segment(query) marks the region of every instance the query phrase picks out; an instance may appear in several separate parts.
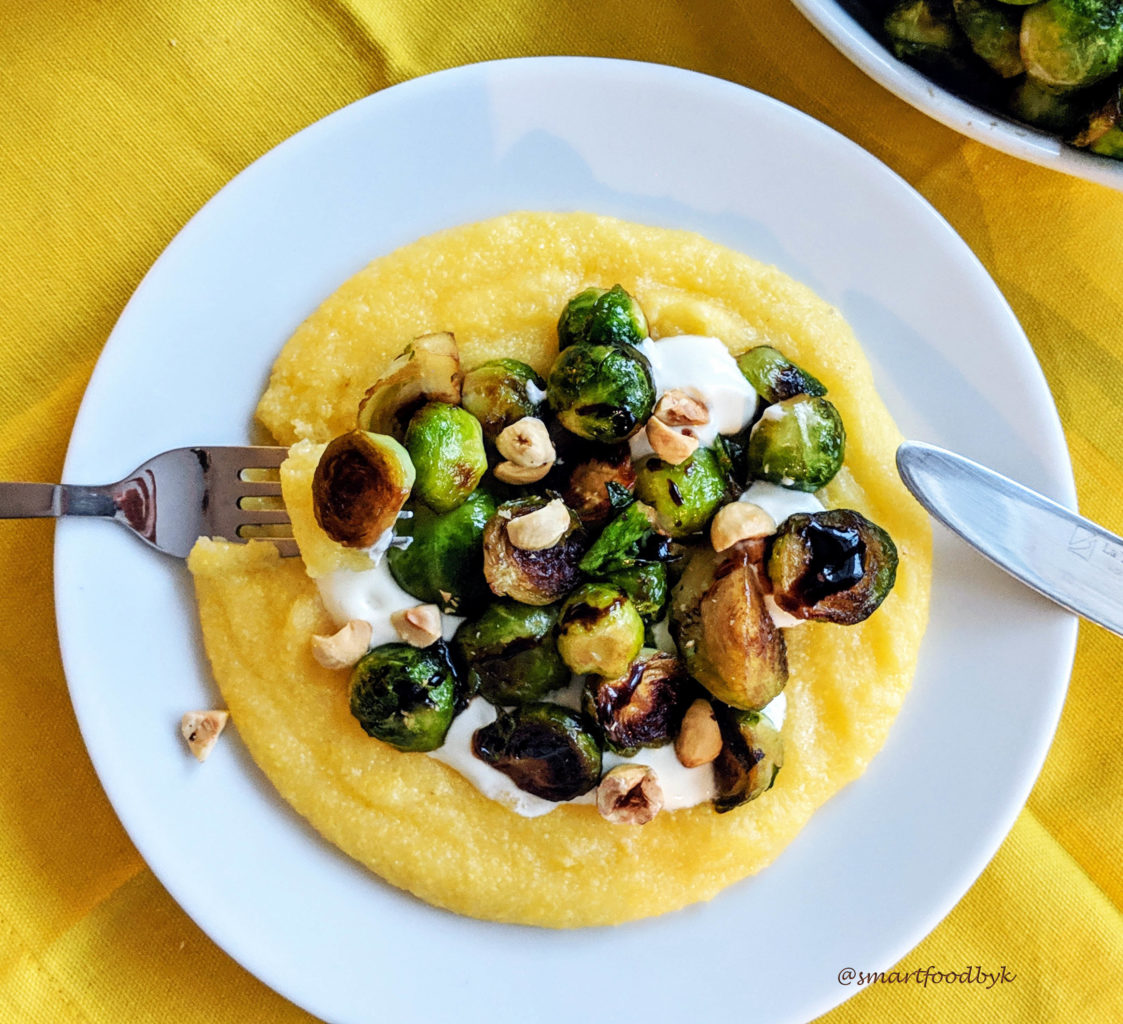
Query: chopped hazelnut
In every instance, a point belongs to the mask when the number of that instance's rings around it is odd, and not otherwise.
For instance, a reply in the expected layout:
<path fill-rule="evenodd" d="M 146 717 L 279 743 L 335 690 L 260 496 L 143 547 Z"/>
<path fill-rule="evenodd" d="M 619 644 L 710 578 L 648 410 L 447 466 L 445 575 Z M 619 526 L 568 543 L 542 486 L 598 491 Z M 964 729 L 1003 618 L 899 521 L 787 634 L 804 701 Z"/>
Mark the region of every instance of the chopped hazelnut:
<path fill-rule="evenodd" d="M 330 635 L 314 634 L 311 639 L 312 653 L 316 661 L 324 667 L 333 670 L 347 668 L 355 664 L 369 649 L 372 636 L 372 625 L 364 620 L 352 619 L 334 634 Z"/>
<path fill-rule="evenodd" d="M 680 762 L 684 767 L 691 768 L 710 763 L 716 759 L 722 748 L 722 739 L 720 729 L 713 712 L 712 706 L 708 700 L 700 698 L 694 701 L 687 710 L 675 742 L 675 752 Z"/>
<path fill-rule="evenodd" d="M 664 423 L 671 426 L 689 426 L 702 425 L 709 422 L 708 408 L 703 402 L 678 389 L 667 389 L 660 398 L 654 409 L 654 415 Z"/>
<path fill-rule="evenodd" d="M 209 710 L 185 713 L 181 720 L 181 732 L 188 745 L 191 752 L 200 763 L 206 760 L 229 719 L 229 713 L 224 710 Z"/>
<path fill-rule="evenodd" d="M 649 766 L 628 763 L 616 766 L 603 776 L 597 788 L 597 806 L 600 813 L 606 820 L 614 824 L 642 825 L 652 820 L 664 806 L 664 795 L 656 774 Z"/>
<path fill-rule="evenodd" d="M 571 520 L 569 510 L 562 500 L 555 498 L 544 506 L 534 511 L 510 520 L 507 525 L 508 538 L 513 546 L 523 550 L 541 550 L 552 547 L 560 541 L 570 526 Z"/>
<path fill-rule="evenodd" d="M 504 461 L 495 466 L 493 472 L 497 479 L 510 484 L 519 485 L 537 482 L 546 476 L 552 468 L 552 463 L 547 463 L 537 466 L 522 466 L 510 461 Z"/>
<path fill-rule="evenodd" d="M 724 551 L 740 541 L 763 538 L 776 532 L 776 523 L 764 509 L 750 502 L 734 501 L 719 509 L 712 522 L 710 531 L 711 541 L 716 552 Z"/>
<path fill-rule="evenodd" d="M 421 648 L 429 646 L 441 637 L 441 616 L 438 607 L 431 603 L 393 612 L 390 617 L 391 623 L 403 641 L 415 647 Z"/>
<path fill-rule="evenodd" d="M 545 424 L 537 417 L 524 417 L 502 430 L 496 439 L 497 450 L 504 458 L 517 466 L 528 467 L 549 466 L 555 461 L 556 453 Z"/>
<path fill-rule="evenodd" d="M 674 430 L 658 417 L 652 416 L 647 422 L 645 430 L 647 438 L 657 456 L 669 464 L 677 465 L 686 460 L 699 447 L 698 439 L 690 435 Z"/>

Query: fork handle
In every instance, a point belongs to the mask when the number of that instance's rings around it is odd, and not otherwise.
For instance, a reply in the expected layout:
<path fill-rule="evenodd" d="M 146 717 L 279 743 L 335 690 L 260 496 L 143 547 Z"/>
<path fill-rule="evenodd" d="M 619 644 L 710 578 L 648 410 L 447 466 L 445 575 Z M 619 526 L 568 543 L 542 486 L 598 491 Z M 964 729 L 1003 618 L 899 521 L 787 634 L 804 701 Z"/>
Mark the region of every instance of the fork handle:
<path fill-rule="evenodd" d="M 63 516 L 91 516 L 113 518 L 118 515 L 119 509 L 111 489 L 107 488 L 60 484 L 9 482 L 0 482 L 0 519 L 41 518 L 57 518 Z"/>

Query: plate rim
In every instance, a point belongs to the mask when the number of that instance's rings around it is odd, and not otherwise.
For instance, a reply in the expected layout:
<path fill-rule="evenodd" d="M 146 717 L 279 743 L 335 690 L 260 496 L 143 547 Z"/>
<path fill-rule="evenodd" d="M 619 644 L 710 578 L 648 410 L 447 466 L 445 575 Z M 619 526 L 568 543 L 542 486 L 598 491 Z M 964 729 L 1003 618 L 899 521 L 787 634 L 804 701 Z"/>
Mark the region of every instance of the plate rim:
<path fill-rule="evenodd" d="M 282 141 L 229 180 L 176 234 L 136 287 L 106 344 L 107 351 L 135 303 L 142 303 L 146 283 L 159 272 L 165 258 L 190 229 L 227 195 L 234 184 L 252 173 L 258 165 L 291 146 L 308 145 L 325 123 L 339 124 L 346 118 L 359 117 L 367 105 L 393 103 L 399 97 L 429 89 L 439 90 L 442 84 L 463 75 L 496 70 L 553 67 L 569 64 L 578 69 L 594 64 L 614 74 L 619 72 L 681 76 L 681 82 L 753 95 L 756 99 L 835 137 L 850 149 L 851 155 L 892 178 L 918 201 L 960 245 L 978 273 L 982 274 L 993 290 L 993 296 L 1017 326 L 1009 306 L 979 260 L 938 211 L 881 161 L 835 130 L 772 97 L 724 79 L 675 66 L 620 59 L 557 56 L 511 58 L 467 64 L 407 80 L 353 102 L 329 114 Z M 914 925 L 910 938 L 901 942 L 893 963 L 907 953 L 956 905 L 990 860 L 1009 831 L 1037 777 L 1056 728 L 1067 687 L 1077 637 L 1077 620 L 1072 619 L 1068 642 L 1059 659 L 1069 666 L 1063 685 L 1057 687 L 1057 700 L 1041 737 L 1040 754 L 1031 771 L 1024 774 L 1024 793 L 1006 820 L 995 821 L 972 863 L 963 868 L 964 885 Z M 279 972 L 263 970 L 256 957 L 216 937 L 187 906 L 181 888 L 160 874 L 156 877 L 182 907 L 225 952 L 282 995 L 313 1013 L 318 1011 L 294 993 Z M 1059 501 L 1075 506 L 1075 488 L 1067 449 L 1058 414 L 1036 356 L 1020 328 L 1016 326 L 1032 368 L 1047 396 L 1052 415 L 1051 440 L 1061 453 L 1061 471 L 1055 484 Z M 60 648 L 74 706 L 91 761 L 121 823 L 136 844 L 133 831 L 103 779 L 74 690 L 62 619 L 65 613 L 59 613 Z M 74 445 L 92 406 L 86 399 L 99 387 L 99 371 L 104 373 L 105 361 L 100 357 L 83 398 L 68 447 L 63 479 L 72 480 Z M 69 608 L 65 585 L 66 539 L 72 524 L 61 524 L 55 542 L 55 573 L 56 607 Z M 826 1002 L 817 1012 L 823 1012 L 845 1000 L 847 992 L 841 998 Z"/>

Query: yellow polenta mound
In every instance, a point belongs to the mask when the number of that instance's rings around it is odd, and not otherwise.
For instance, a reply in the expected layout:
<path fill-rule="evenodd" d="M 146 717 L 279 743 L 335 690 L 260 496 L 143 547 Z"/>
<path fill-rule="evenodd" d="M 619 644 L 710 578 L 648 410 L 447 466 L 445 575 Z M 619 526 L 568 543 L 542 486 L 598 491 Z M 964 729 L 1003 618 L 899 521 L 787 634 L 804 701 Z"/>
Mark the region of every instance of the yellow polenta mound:
<path fill-rule="evenodd" d="M 655 336 L 698 334 L 720 337 L 734 352 L 770 343 L 824 382 L 848 429 L 845 467 L 821 495 L 828 506 L 856 508 L 891 532 L 901 555 L 896 587 L 879 611 L 859 626 L 807 625 L 786 632 L 790 664 L 784 765 L 771 792 L 722 816 L 707 805 L 663 814 L 644 827 L 610 826 L 591 805 L 563 806 L 540 818 L 526 819 L 485 798 L 451 768 L 422 754 L 401 753 L 367 736 L 348 712 L 347 674 L 323 669 L 310 657 L 309 636 L 333 628 L 299 559 L 280 560 L 268 545 L 237 546 L 201 541 L 190 558 L 208 655 L 230 712 L 253 756 L 283 796 L 326 837 L 387 880 L 435 904 L 475 917 L 561 927 L 623 922 L 705 900 L 772 861 L 826 799 L 859 774 L 882 744 L 909 686 L 927 617 L 931 540 L 926 518 L 900 484 L 893 463 L 899 434 L 875 392 L 868 364 L 839 312 L 778 271 L 689 233 L 656 229 L 586 214 L 521 214 L 445 231 L 379 259 L 347 282 L 298 329 L 277 362 L 258 415 L 279 442 L 323 441 L 352 427 L 360 397 L 394 355 L 418 334 L 447 330 L 456 335 L 466 367 L 506 354 L 547 372 L 556 351 L 555 321 L 568 298 L 586 286 L 621 284 L 639 299 Z"/>

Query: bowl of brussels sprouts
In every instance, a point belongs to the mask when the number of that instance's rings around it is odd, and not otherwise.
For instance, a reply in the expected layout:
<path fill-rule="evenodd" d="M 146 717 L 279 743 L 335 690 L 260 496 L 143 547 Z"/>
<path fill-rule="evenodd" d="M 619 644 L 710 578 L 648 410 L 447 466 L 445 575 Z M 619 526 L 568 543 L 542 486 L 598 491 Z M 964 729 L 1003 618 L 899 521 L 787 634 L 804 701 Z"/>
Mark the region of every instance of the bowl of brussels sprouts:
<path fill-rule="evenodd" d="M 953 129 L 1005 153 L 1123 191 L 1123 4 L 1112 0 L 792 0 L 795 5 L 843 54 L 896 95 Z"/>

